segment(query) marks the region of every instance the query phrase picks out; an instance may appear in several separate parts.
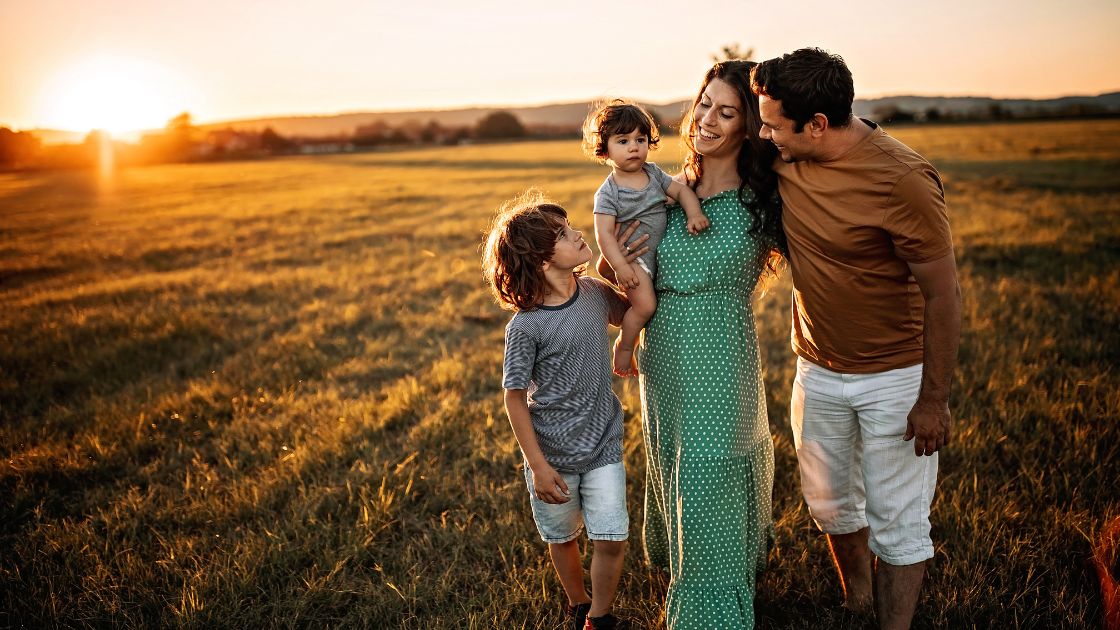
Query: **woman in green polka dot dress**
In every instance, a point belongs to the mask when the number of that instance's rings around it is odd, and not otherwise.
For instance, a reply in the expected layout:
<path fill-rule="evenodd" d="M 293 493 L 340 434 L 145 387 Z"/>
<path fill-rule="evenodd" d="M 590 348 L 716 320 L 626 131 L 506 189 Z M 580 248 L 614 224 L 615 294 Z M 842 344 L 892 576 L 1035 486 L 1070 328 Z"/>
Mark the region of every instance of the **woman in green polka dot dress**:
<path fill-rule="evenodd" d="M 776 181 L 770 167 L 777 152 L 759 139 L 758 101 L 751 95 L 749 75 L 753 62 L 731 61 L 717 64 L 708 72 L 683 127 L 689 154 L 681 178 L 694 188 L 712 225 L 705 233 L 689 235 L 684 212 L 678 206 L 669 210 L 667 231 L 658 249 L 657 307 L 638 352 L 647 460 L 644 542 L 649 563 L 668 568 L 671 578 L 666 605 L 667 627 L 676 630 L 753 628 L 755 576 L 765 563 L 772 526 L 773 446 L 769 432 L 751 297 L 759 278 L 783 246 Z"/>

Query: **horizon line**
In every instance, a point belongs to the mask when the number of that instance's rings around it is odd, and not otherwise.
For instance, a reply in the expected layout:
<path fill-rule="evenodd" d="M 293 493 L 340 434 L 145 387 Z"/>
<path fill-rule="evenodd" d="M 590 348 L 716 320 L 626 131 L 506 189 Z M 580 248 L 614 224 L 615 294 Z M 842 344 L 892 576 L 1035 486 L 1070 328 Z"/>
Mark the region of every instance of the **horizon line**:
<path fill-rule="evenodd" d="M 328 118 L 352 115 L 387 114 L 417 114 L 450 112 L 477 109 L 501 110 L 506 109 L 530 109 L 591 103 L 612 96 L 602 96 L 589 100 L 574 100 L 524 103 L 488 104 L 469 104 L 440 107 L 429 107 L 377 109 L 342 110 L 331 112 L 282 114 L 260 114 L 204 121 L 194 121 L 195 126 L 208 126 L 273 119 Z M 996 96 L 973 94 L 935 94 L 901 93 L 870 96 L 856 96 L 855 101 L 866 101 L 893 98 L 923 98 L 1017 100 L 1030 100 L 1037 101 L 1084 97 L 1091 98 L 1120 93 L 1119 88 L 1095 93 L 1073 93 L 1050 96 Z M 79 134 L 93 132 L 99 129 L 78 130 L 36 126 L 18 128 L 0 122 L 0 128 L 8 128 L 18 132 L 50 132 Z M 664 101 L 636 98 L 630 100 L 648 105 L 665 106 L 688 101 L 688 97 Z M 113 135 L 126 135 L 159 130 L 163 127 L 127 130 Z M 188 109 L 180 113 L 190 113 Z"/>

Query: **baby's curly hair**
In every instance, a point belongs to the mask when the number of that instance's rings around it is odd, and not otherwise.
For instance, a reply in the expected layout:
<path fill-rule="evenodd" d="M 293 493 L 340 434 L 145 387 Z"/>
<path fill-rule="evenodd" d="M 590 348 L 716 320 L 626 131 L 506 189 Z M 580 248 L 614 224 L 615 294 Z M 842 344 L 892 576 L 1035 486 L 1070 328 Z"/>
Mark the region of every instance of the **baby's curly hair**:
<path fill-rule="evenodd" d="M 648 112 L 637 104 L 620 99 L 615 99 L 608 102 L 596 103 L 582 125 L 583 140 L 582 147 L 585 154 L 602 162 L 606 161 L 608 155 L 607 144 L 611 135 L 632 133 L 636 128 L 648 138 L 648 146 L 652 151 L 657 145 L 660 138 L 656 122 Z"/>
<path fill-rule="evenodd" d="M 557 240 L 565 233 L 568 214 L 563 207 L 547 199 L 538 191 L 529 191 L 500 205 L 484 245 L 482 265 L 484 274 L 494 296 L 502 307 L 508 310 L 521 311 L 536 309 L 543 301 L 549 291 L 542 265 L 553 257 Z M 583 267 L 574 270 L 577 277 L 583 273 Z"/>

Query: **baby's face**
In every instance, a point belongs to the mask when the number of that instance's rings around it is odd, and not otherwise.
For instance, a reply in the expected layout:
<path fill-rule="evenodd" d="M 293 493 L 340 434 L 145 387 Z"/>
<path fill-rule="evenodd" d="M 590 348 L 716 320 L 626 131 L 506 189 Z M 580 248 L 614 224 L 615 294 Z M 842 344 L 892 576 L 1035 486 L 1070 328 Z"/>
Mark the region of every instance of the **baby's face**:
<path fill-rule="evenodd" d="M 647 158 L 649 149 L 649 137 L 638 129 L 636 129 L 628 133 L 622 134 L 612 134 L 608 139 L 607 145 L 608 161 L 617 169 L 628 172 L 640 171 Z"/>

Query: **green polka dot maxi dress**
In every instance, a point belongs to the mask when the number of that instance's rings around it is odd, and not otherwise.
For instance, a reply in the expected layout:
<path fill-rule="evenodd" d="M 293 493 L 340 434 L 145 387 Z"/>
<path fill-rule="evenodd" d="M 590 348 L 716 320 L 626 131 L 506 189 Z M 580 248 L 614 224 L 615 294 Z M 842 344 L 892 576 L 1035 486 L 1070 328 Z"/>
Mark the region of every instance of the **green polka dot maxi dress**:
<path fill-rule="evenodd" d="M 647 465 L 644 536 L 647 559 L 653 565 L 668 568 L 671 578 L 666 604 L 667 627 L 674 630 L 754 628 L 755 573 L 764 567 L 772 528 L 773 446 L 769 432 L 751 297 L 769 254 L 763 237 L 748 233 L 753 220 L 733 189 L 703 200 L 702 206 L 712 225 L 698 236 L 687 234 L 683 210 L 670 208 L 666 234 L 658 249 L 657 306 L 638 354 Z M 745 191 L 744 195 L 751 204 L 755 196 Z"/>

